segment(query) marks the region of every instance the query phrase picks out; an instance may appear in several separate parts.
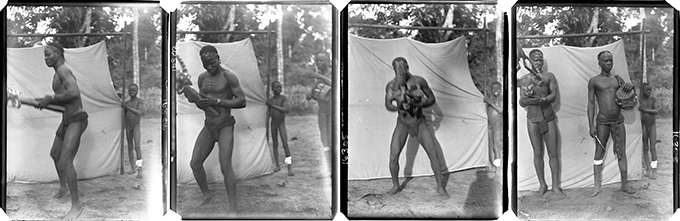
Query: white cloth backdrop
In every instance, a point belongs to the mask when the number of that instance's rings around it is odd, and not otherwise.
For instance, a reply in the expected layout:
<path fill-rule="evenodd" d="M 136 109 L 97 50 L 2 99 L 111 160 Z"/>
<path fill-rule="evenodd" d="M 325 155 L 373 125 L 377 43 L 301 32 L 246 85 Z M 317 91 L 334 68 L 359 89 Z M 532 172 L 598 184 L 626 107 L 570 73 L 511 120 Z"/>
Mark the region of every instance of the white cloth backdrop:
<path fill-rule="evenodd" d="M 397 57 L 403 57 L 407 59 L 412 73 L 425 78 L 432 89 L 436 98 L 436 104 L 424 110 L 428 123 L 433 129 L 443 151 L 446 164 L 449 171 L 459 170 L 488 165 L 487 119 L 483 97 L 472 81 L 468 65 L 465 38 L 459 38 L 448 42 L 429 44 L 405 38 L 382 40 L 371 39 L 349 35 L 349 67 L 348 78 L 349 107 L 348 111 L 349 155 L 348 176 L 349 180 L 383 178 L 390 177 L 389 168 L 389 157 L 391 136 L 396 124 L 397 113 L 388 111 L 384 106 L 385 86 L 395 76 L 391 64 L 392 60 Z M 400 158 L 400 176 L 420 176 L 433 174 L 429 160 L 423 148 L 419 146 L 417 139 L 409 138 Z"/>
<path fill-rule="evenodd" d="M 177 44 L 177 55 L 181 57 L 190 73 L 194 89 L 198 90 L 197 80 L 199 75 L 205 71 L 200 60 L 199 51 L 204 45 L 211 45 L 217 48 L 224 68 L 231 69 L 235 73 L 246 96 L 246 109 L 233 109 L 232 114 L 236 120 L 234 131 L 234 150 L 232 158 L 232 163 L 237 179 L 244 179 L 273 172 L 273 165 L 266 135 L 266 92 L 259 73 L 256 59 L 250 39 L 246 39 L 238 42 L 226 43 L 182 42 Z M 192 171 L 189 164 L 196 139 L 204 124 L 205 117 L 204 112 L 196 107 L 194 103 L 189 103 L 183 95 L 177 95 L 177 132 L 176 136 L 177 144 L 177 182 L 181 184 L 195 183 Z M 204 164 L 208 178 L 208 182 L 219 182 L 223 181 L 218 158 L 219 148 L 216 144 L 212 152 Z"/>
<path fill-rule="evenodd" d="M 604 50 L 610 50 L 614 56 L 614 66 L 611 73 L 620 75 L 626 82 L 630 82 L 625 54 L 625 49 L 622 41 L 599 47 L 585 48 L 562 46 L 539 48 L 544 54 L 545 63 L 544 70 L 554 73 L 557 80 L 560 95 L 558 99 L 553 105 L 556 111 L 559 137 L 558 141 L 561 159 L 561 185 L 562 189 L 592 187 L 593 183 L 593 166 L 594 152 L 596 147 L 594 139 L 589 136 L 589 129 L 587 117 L 587 85 L 590 78 L 599 74 L 600 70 L 597 61 L 597 54 Z M 533 151 L 528 136 L 526 122 L 526 112 L 524 108 L 518 107 L 517 112 L 517 163 L 517 180 L 518 190 L 537 190 L 539 185 L 533 163 Z M 628 180 L 637 180 L 641 178 L 641 164 L 642 136 L 637 107 L 633 110 L 623 110 L 626 130 L 626 151 L 628 162 Z M 613 142 L 610 137 L 607 145 L 602 182 L 606 184 L 620 182 L 620 174 L 616 158 L 613 154 L 612 149 Z M 552 185 L 550 169 L 546 150 L 544 154 L 544 168 L 545 178 L 548 185 Z M 529 72 L 523 68 L 517 76 L 518 78 Z M 525 48 L 526 55 L 534 48 Z"/>
<path fill-rule="evenodd" d="M 79 150 L 75 158 L 74 165 L 80 179 L 86 179 L 113 174 L 118 171 L 120 160 L 121 129 L 122 111 L 120 104 L 120 99 L 113 88 L 108 66 L 106 45 L 103 41 L 91 46 L 65 50 L 66 65 L 70 67 L 77 81 L 83 103 L 83 108 L 89 115 L 87 128 L 82 136 Z M 40 111 L 30 106 L 24 105 L 19 109 L 7 107 L 7 182 L 46 182 L 59 181 L 53 161 L 50 156 L 50 150 L 58 127 L 61 121 L 61 113 L 45 110 Z M 54 69 L 47 67 L 44 61 L 44 46 L 29 48 L 7 48 L 7 88 L 21 91 L 23 96 L 27 98 L 43 97 L 48 94 L 53 95 L 52 84 Z"/>

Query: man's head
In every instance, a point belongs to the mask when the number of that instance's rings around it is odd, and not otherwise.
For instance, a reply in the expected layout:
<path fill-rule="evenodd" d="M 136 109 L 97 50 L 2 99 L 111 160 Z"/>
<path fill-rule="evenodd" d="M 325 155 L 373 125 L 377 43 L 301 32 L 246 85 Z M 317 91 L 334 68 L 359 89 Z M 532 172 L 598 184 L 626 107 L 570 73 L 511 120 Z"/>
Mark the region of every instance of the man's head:
<path fill-rule="evenodd" d="M 538 49 L 532 49 L 534 50 L 530 51 L 529 56 L 530 59 L 534 68 L 539 69 L 538 71 L 543 68 L 544 62 L 543 52 Z"/>
<path fill-rule="evenodd" d="M 214 46 L 208 45 L 203 47 L 202 47 L 199 53 L 203 66 L 210 74 L 215 74 L 218 69 L 219 69 L 220 65 L 220 58 L 217 50 Z"/>
<path fill-rule="evenodd" d="M 282 85 L 279 81 L 275 81 L 271 83 L 271 85 L 272 91 L 273 91 L 275 95 L 279 95 L 282 91 Z"/>
<path fill-rule="evenodd" d="M 128 95 L 131 97 L 136 97 L 138 93 L 139 88 L 138 85 L 133 83 L 128 86 Z"/>
<path fill-rule="evenodd" d="M 318 54 L 314 56 L 314 62 L 318 69 L 322 71 L 323 72 L 319 74 L 324 74 L 326 70 L 330 67 L 329 60 L 330 60 L 327 54 L 322 52 L 323 53 L 318 53 Z"/>
<path fill-rule="evenodd" d="M 394 59 L 392 63 L 393 69 L 397 78 L 408 79 L 409 76 L 410 78 L 409 66 L 406 59 L 402 57 L 398 57 Z"/>
<path fill-rule="evenodd" d="M 642 96 L 647 98 L 647 97 L 651 96 L 652 92 L 652 88 L 650 84 L 646 83 L 643 83 L 642 86 L 641 91 L 642 89 L 641 94 L 644 95 Z"/>
<path fill-rule="evenodd" d="M 597 56 L 598 60 L 598 64 L 602 70 L 604 72 L 609 73 L 613 67 L 613 55 L 610 51 L 604 50 L 606 51 L 601 51 Z"/>
<path fill-rule="evenodd" d="M 44 56 L 45 62 L 48 67 L 53 67 L 58 64 L 60 60 L 63 61 L 65 60 L 64 55 L 64 49 L 62 45 L 57 42 L 50 42 L 52 43 L 48 43 L 44 50 Z"/>
<path fill-rule="evenodd" d="M 495 81 L 491 83 L 491 91 L 493 96 L 499 96 L 501 92 L 502 88 L 502 86 L 499 81 Z"/>

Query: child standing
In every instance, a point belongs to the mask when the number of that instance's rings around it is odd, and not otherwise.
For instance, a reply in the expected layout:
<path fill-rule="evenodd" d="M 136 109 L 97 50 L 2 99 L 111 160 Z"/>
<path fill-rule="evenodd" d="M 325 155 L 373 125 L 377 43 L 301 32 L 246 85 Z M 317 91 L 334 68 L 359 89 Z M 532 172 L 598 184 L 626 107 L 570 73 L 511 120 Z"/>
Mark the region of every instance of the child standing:
<path fill-rule="evenodd" d="M 271 122 L 270 126 L 272 135 L 274 156 L 276 165 L 275 172 L 280 170 L 278 154 L 278 143 L 277 134 L 280 134 L 281 141 L 285 152 L 286 157 L 284 161 L 287 165 L 288 171 L 288 176 L 294 176 L 292 169 L 292 159 L 287 141 L 287 132 L 285 124 L 285 117 L 286 113 L 289 109 L 287 98 L 283 95 L 281 95 L 282 89 L 282 83 L 275 81 L 271 84 L 274 95 L 268 99 L 266 104 L 269 108 L 270 118 L 271 116 Z"/>
<path fill-rule="evenodd" d="M 126 132 L 128 147 L 129 160 L 131 165 L 131 169 L 127 174 L 134 174 L 136 169 L 137 174 L 137 178 L 142 178 L 141 169 L 142 171 L 142 155 L 140 147 L 140 124 L 143 105 L 143 100 L 137 97 L 139 86 L 136 84 L 131 84 L 128 89 L 128 92 L 130 99 L 121 105 L 125 110 Z M 134 157 L 133 148 L 137 155 L 136 161 Z"/>
<path fill-rule="evenodd" d="M 646 168 L 646 172 L 645 176 L 649 176 L 652 179 L 656 179 L 657 165 L 658 164 L 655 146 L 656 140 L 656 129 L 655 122 L 658 111 L 656 108 L 656 99 L 651 96 L 652 90 L 651 86 L 647 83 L 643 83 L 642 88 L 639 108 L 641 116 L 643 147 L 643 157 Z M 647 151 L 651 152 L 652 161 L 650 163 Z"/>
<path fill-rule="evenodd" d="M 488 126 L 489 148 L 489 159 L 490 163 L 494 166 L 494 171 L 501 166 L 501 160 L 502 156 L 501 154 L 503 143 L 503 115 L 502 111 L 503 105 L 503 96 L 501 96 L 501 84 L 496 81 L 491 84 L 491 96 L 485 96 L 485 103 L 487 103 Z"/>

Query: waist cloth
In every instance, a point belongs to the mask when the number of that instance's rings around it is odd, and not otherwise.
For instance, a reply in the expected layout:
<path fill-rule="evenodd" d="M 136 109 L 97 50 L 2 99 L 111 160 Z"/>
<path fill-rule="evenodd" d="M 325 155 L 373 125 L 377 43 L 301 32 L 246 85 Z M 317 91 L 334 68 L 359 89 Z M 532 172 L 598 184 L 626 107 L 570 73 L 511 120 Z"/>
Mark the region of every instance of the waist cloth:
<path fill-rule="evenodd" d="M 83 121 L 87 122 L 87 120 L 89 116 L 85 111 L 80 111 L 82 112 L 78 112 L 71 116 L 67 118 L 62 119 L 62 121 L 59 126 L 56 132 L 56 136 L 63 140 L 65 135 L 65 132 L 69 125 L 73 123 Z"/>
<path fill-rule="evenodd" d="M 542 105 L 530 105 L 526 106 L 527 117 L 531 123 L 538 123 L 539 129 L 542 134 L 548 131 L 548 127 L 547 123 L 556 119 L 556 116 L 551 104 L 544 104 Z"/>
<path fill-rule="evenodd" d="M 403 119 L 406 117 L 399 116 L 397 119 L 398 124 L 402 124 L 408 128 L 408 134 L 413 137 L 417 136 L 419 132 L 419 126 L 426 123 L 426 119 L 423 117 L 415 117 L 417 118 L 407 117 L 410 119 Z"/>
<path fill-rule="evenodd" d="M 208 130 L 210 134 L 211 138 L 211 141 L 218 141 L 219 137 L 219 130 L 223 128 L 235 125 L 235 118 L 232 116 L 228 116 L 230 117 L 225 120 L 210 120 L 206 119 L 205 122 L 205 126 Z"/>
<path fill-rule="evenodd" d="M 599 125 L 608 126 L 609 128 L 613 143 L 613 151 L 619 160 L 620 159 L 621 153 L 625 150 L 622 144 L 623 143 L 621 140 L 622 136 L 619 132 L 619 127 L 618 125 L 623 123 L 625 119 L 621 113 L 616 119 L 608 119 L 599 113 L 595 122 Z M 606 152 L 606 147 L 602 146 L 602 147 Z"/>

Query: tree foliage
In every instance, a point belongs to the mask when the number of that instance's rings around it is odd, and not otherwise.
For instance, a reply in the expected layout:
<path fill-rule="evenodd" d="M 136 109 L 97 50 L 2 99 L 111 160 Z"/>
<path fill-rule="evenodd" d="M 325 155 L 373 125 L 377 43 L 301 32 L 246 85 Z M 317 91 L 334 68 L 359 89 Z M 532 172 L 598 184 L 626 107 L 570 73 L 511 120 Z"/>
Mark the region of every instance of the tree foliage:
<path fill-rule="evenodd" d="M 422 42 L 431 43 L 448 41 L 462 36 L 466 37 L 469 67 L 473 81 L 480 91 L 484 91 L 484 85 L 496 80 L 496 76 L 499 72 L 496 66 L 495 27 L 495 18 L 491 17 L 495 15 L 495 7 L 490 5 L 459 5 L 437 4 L 352 4 L 348 5 L 349 13 L 349 23 L 402 26 L 425 27 L 443 27 L 448 11 L 453 9 L 453 28 L 481 28 L 486 27 L 489 31 L 452 31 L 428 30 L 400 29 L 349 27 L 350 34 L 375 39 L 388 39 L 406 37 Z M 484 23 L 484 17 L 491 18 Z"/>

